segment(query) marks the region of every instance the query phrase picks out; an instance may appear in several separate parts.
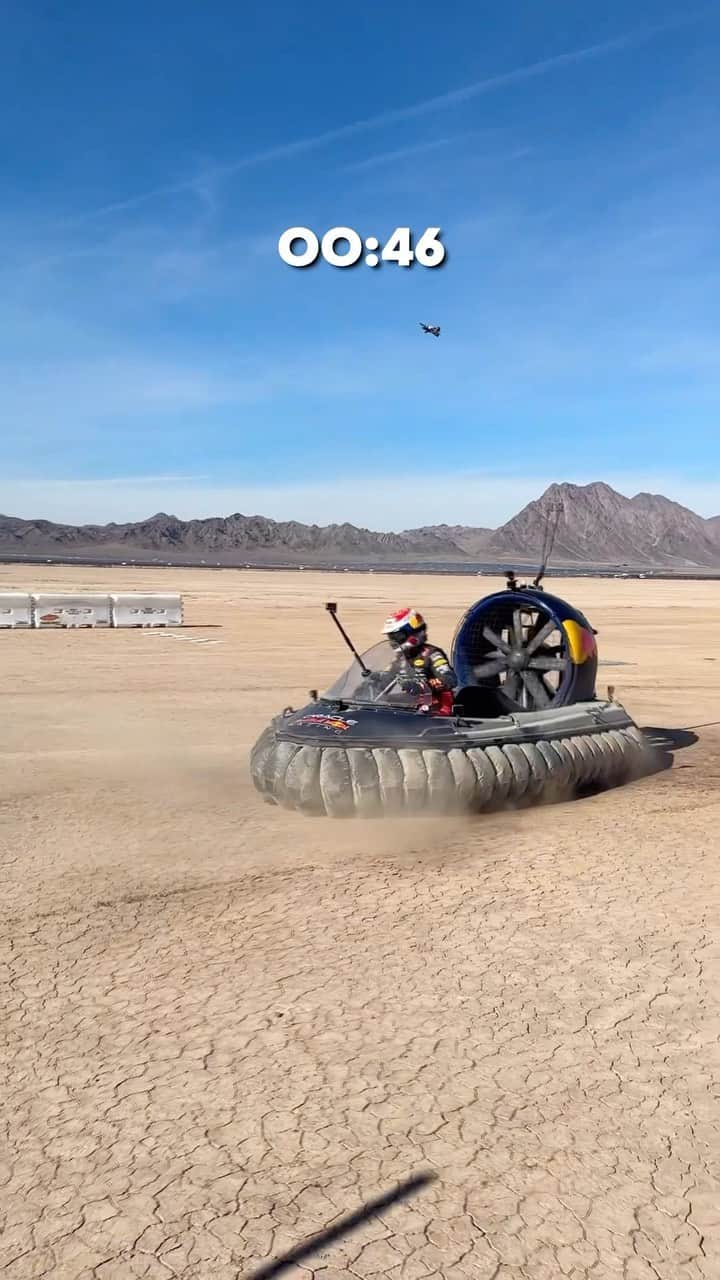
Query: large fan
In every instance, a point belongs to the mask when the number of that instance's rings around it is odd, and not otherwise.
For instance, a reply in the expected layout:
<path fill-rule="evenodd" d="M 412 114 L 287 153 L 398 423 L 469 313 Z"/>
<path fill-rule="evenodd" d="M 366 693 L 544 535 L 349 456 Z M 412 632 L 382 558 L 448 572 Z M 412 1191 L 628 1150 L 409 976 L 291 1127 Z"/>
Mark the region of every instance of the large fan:
<path fill-rule="evenodd" d="M 524 710 L 544 710 L 556 700 L 561 685 L 571 666 L 567 640 L 559 623 L 541 608 L 518 604 L 492 624 L 488 622 L 482 626 L 480 650 L 486 649 L 472 670 L 478 684 L 488 682 L 499 683 L 505 696 Z"/>
<path fill-rule="evenodd" d="M 458 629 L 453 648 L 453 665 L 463 686 L 499 691 L 504 695 L 503 700 L 519 710 L 540 711 L 555 705 L 566 705 L 594 697 L 597 656 L 593 632 L 585 618 L 565 602 L 538 589 L 521 587 L 500 592 L 480 601 L 467 612 Z"/>

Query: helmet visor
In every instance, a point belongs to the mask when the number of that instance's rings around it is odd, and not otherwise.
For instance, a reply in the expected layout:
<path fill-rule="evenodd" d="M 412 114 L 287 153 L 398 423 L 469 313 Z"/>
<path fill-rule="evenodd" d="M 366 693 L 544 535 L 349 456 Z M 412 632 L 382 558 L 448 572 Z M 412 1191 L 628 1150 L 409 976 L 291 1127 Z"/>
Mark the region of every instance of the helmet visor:
<path fill-rule="evenodd" d="M 423 633 L 424 632 L 415 630 L 408 625 L 398 630 L 389 634 L 388 638 L 391 645 L 395 648 L 415 648 L 421 646 Z"/>

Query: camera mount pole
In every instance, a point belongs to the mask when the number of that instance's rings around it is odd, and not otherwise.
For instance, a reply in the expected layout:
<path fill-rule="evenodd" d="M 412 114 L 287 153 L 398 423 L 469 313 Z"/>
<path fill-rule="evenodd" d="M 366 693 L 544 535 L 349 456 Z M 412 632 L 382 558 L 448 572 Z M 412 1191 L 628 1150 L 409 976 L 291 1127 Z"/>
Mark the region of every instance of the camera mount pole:
<path fill-rule="evenodd" d="M 357 651 L 350 638 L 337 617 L 337 604 L 334 602 L 327 602 L 325 608 L 330 615 L 348 647 L 359 665 L 363 676 L 367 676 L 371 674 L 369 670 L 365 665 L 360 655 Z"/>

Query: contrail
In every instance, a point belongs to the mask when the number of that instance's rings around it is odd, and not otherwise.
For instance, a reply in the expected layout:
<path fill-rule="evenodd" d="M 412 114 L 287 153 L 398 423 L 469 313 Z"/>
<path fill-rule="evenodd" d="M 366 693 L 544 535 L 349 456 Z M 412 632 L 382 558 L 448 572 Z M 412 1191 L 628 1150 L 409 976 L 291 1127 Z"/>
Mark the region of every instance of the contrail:
<path fill-rule="evenodd" d="M 380 127 L 421 117 L 462 103 L 491 92 L 541 76 L 564 67 L 604 56 L 644 42 L 663 32 L 692 22 L 705 14 L 704 9 L 697 13 L 683 16 L 665 23 L 638 29 L 620 37 L 557 55 L 483 79 L 408 106 L 393 109 L 304 138 L 272 147 L 264 151 L 248 155 L 209 171 L 208 176 L 214 179 L 228 177 L 247 169 L 279 159 L 292 157 Z M 160 198 L 197 189 L 196 177 L 161 185 L 141 193 L 101 206 L 62 223 L 64 228 L 134 208 Z"/>

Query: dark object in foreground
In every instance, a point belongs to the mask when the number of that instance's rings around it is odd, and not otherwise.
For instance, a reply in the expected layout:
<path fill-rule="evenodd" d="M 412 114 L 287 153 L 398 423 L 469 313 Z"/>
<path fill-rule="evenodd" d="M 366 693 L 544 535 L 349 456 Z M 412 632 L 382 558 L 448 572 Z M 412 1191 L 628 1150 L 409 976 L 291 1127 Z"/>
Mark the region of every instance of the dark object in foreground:
<path fill-rule="evenodd" d="M 394 1190 L 367 1203 L 358 1210 L 340 1219 L 332 1226 L 314 1235 L 296 1248 L 264 1265 L 247 1276 L 245 1280 L 271 1280 L 292 1266 L 296 1265 L 313 1254 L 319 1249 L 327 1246 L 351 1232 L 374 1215 L 402 1200 L 406 1199 L 437 1179 L 437 1174 L 429 1172 L 423 1172 L 398 1185 Z"/>
<path fill-rule="evenodd" d="M 474 604 L 459 622 L 451 660 L 459 681 L 451 716 L 431 715 L 432 691 L 421 687 L 398 662 L 398 655 L 385 641 L 355 658 L 351 666 L 328 691 L 298 712 L 288 708 L 267 727 L 251 752 L 251 775 L 256 788 L 268 802 L 306 813 L 336 817 L 365 817 L 423 813 L 473 813 L 569 798 L 589 787 L 606 788 L 648 772 L 648 746 L 629 714 L 613 697 L 599 701 L 595 691 L 598 656 L 594 630 L 581 613 L 566 602 L 536 587 L 518 586 L 513 585 Z"/>
<path fill-rule="evenodd" d="M 337 604 L 334 602 L 327 602 L 325 608 L 332 618 L 333 621 L 358 664 L 363 676 L 370 676 L 370 671 L 364 666 L 362 658 L 356 649 L 347 633 L 337 617 Z"/>

